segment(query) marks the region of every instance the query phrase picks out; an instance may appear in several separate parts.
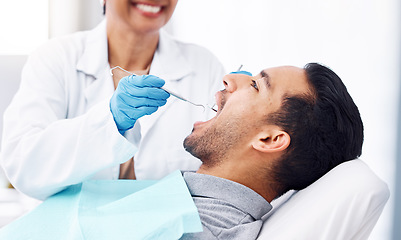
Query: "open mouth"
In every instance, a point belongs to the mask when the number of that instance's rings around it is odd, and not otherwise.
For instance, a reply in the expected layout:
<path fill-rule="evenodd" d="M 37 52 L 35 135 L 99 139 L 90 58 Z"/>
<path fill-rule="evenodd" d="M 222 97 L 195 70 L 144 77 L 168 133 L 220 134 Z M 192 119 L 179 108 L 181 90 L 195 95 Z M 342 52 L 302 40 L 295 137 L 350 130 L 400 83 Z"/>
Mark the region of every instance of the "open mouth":
<path fill-rule="evenodd" d="M 218 106 L 215 104 L 211 105 L 207 105 L 210 109 L 216 113 L 218 112 Z"/>
<path fill-rule="evenodd" d="M 158 5 L 154 5 L 142 3 L 132 3 L 137 9 L 146 14 L 152 15 L 156 15 L 160 13 L 163 9 L 163 6 Z"/>
<path fill-rule="evenodd" d="M 210 112 L 214 113 L 213 114 L 213 117 L 205 121 L 199 121 L 195 122 L 194 126 L 194 130 L 196 128 L 201 128 L 199 127 L 210 122 L 217 118 L 220 113 L 222 109 L 221 101 L 223 97 L 222 96 L 221 92 L 217 92 L 215 95 L 215 98 L 216 102 L 213 106 L 209 106 Z"/>
<path fill-rule="evenodd" d="M 212 110 L 215 115 L 214 117 L 216 117 L 220 112 L 222 108 L 222 101 L 224 98 L 222 95 L 221 91 L 217 91 L 219 92 L 216 92 L 215 97 L 215 103 L 212 105 L 208 105 L 208 107 Z"/>

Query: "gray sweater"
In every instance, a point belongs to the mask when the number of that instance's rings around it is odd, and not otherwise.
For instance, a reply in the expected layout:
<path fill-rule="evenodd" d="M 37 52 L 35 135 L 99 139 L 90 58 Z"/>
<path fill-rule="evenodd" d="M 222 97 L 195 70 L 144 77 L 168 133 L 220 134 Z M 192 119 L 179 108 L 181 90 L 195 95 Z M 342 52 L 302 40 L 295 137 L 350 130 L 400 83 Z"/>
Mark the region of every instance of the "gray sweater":
<path fill-rule="evenodd" d="M 193 198 L 194 202 L 197 207 L 203 227 L 203 232 L 198 233 L 184 234 L 180 240 L 195 239 L 199 239 L 206 240 L 210 239 L 229 240 L 235 239 L 244 240 L 256 239 L 261 229 L 263 222 L 260 218 L 270 211 L 272 207 L 264 198 L 249 188 L 241 184 L 229 180 L 208 175 L 200 174 L 192 172 L 184 172 L 183 177 Z"/>

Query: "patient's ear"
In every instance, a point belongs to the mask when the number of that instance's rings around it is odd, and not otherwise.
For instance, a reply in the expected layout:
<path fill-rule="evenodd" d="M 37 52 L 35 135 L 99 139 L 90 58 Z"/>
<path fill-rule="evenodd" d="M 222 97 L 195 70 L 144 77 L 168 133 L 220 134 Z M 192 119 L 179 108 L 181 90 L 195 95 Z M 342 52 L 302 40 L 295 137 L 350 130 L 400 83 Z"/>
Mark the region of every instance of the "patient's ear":
<path fill-rule="evenodd" d="M 290 137 L 288 133 L 284 131 L 276 129 L 272 129 L 261 132 L 258 135 L 252 143 L 253 148 L 257 150 L 262 152 L 269 153 L 277 152 L 285 150 L 289 145 L 290 143 Z"/>

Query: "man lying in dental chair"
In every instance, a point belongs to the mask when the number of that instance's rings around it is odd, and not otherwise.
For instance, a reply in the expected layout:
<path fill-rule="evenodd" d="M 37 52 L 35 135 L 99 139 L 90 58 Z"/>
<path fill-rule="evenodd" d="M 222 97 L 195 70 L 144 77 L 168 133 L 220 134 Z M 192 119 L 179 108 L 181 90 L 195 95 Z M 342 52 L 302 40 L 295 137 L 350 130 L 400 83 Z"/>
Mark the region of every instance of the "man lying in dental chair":
<path fill-rule="evenodd" d="M 336 166 L 346 161 L 360 157 L 363 140 L 363 125 L 358 109 L 340 78 L 331 70 L 321 65 L 313 63 L 307 65 L 302 69 L 288 66 L 266 69 L 254 77 L 247 73 L 226 75 L 223 80 L 226 89 L 216 94 L 217 102 L 219 109 L 215 118 L 203 123 L 196 123 L 192 132 L 184 141 L 185 149 L 203 162 L 197 173 L 184 173 L 184 178 L 198 208 L 204 232 L 184 235 L 185 240 L 196 236 L 200 239 L 256 239 L 263 223 L 261 217 L 271 209 L 270 202 L 291 189 L 299 190 L 305 188 Z"/>
<path fill-rule="evenodd" d="M 236 72 L 226 75 L 223 79 L 225 89 L 216 93 L 216 101 L 218 108 L 216 116 L 208 121 L 195 123 L 192 132 L 184 141 L 185 149 L 203 163 L 197 172 L 183 172 L 182 175 L 199 213 L 203 228 L 203 232 L 187 232 L 182 235 L 180 239 L 256 239 L 263 225 L 262 217 L 272 209 L 271 202 L 291 189 L 298 190 L 304 189 L 338 165 L 360 156 L 363 142 L 363 125 L 358 109 L 340 78 L 331 69 L 316 63 L 311 63 L 302 68 L 285 66 L 266 69 L 254 76 L 245 71 Z"/>

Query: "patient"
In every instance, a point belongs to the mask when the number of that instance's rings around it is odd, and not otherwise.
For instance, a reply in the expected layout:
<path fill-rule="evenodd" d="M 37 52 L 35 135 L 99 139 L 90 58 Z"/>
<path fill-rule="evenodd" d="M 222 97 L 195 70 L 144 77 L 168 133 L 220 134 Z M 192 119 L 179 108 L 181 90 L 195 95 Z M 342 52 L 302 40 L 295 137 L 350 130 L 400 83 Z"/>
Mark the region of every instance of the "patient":
<path fill-rule="evenodd" d="M 313 63 L 307 65 L 302 69 L 288 66 L 266 69 L 253 77 L 246 74 L 229 74 L 222 79 L 226 88 L 216 94 L 216 100 L 219 108 L 216 117 L 206 122 L 195 122 L 192 133 L 184 140 L 184 146 L 189 153 L 200 159 L 203 163 L 197 173 L 185 172 L 183 175 L 200 214 L 204 231 L 200 233 L 186 234 L 180 239 L 256 239 L 262 226 L 261 217 L 271 210 L 270 202 L 291 189 L 299 190 L 307 187 L 337 165 L 360 156 L 363 142 L 363 126 L 358 109 L 341 80 L 333 71 L 319 64 Z"/>

